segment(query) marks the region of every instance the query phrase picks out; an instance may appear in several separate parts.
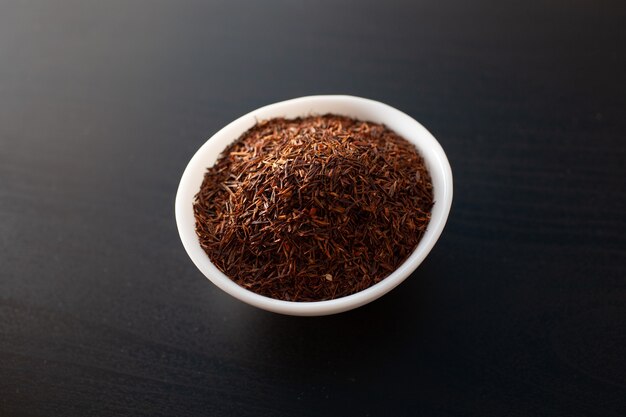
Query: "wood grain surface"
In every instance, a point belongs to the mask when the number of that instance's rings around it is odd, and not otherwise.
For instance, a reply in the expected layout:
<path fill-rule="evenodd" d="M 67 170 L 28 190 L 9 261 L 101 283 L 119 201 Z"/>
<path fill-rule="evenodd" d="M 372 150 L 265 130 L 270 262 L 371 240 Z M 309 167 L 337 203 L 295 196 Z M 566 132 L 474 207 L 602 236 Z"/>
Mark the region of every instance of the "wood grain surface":
<path fill-rule="evenodd" d="M 261 2 L 208 1 L 0 1 L 0 416 L 416 416 L 626 416 L 626 7 L 619 1 L 496 2 L 490 0 Z M 295 318 L 264 312 L 240 303 L 211 285 L 193 266 L 179 241 L 173 212 L 176 187 L 188 160 L 208 137 L 230 121 L 259 106 L 296 96 L 342 92 L 384 101 L 412 115 L 436 136 L 448 154 L 455 178 L 455 198 L 448 226 L 428 259 L 405 283 L 378 301 L 351 312 L 323 318 Z"/>

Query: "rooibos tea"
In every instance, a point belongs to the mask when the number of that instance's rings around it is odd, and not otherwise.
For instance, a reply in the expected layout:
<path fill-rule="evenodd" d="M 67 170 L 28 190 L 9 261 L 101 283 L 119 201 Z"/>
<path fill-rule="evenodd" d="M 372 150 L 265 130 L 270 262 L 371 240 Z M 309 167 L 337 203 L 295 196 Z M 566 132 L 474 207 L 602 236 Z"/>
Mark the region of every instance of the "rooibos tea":
<path fill-rule="evenodd" d="M 333 115 L 292 119 L 278 118 L 260 122 L 245 133 L 222 153 L 214 166 L 208 169 L 194 203 L 196 230 L 201 246 L 215 265 L 236 283 L 261 295 L 288 301 L 318 301 L 338 298 L 355 293 L 381 281 L 398 267 L 414 250 L 427 227 L 433 202 L 432 183 L 422 158 L 413 145 L 382 125 Z"/>

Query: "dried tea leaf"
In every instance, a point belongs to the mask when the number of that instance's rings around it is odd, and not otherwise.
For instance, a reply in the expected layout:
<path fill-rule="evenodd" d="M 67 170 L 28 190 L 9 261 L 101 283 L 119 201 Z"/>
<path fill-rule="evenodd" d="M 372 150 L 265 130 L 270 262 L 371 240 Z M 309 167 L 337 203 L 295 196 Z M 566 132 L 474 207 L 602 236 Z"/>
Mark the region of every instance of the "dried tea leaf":
<path fill-rule="evenodd" d="M 294 119 L 278 118 L 259 122 L 225 150 L 214 166 L 208 169 L 194 203 L 196 230 L 201 246 L 215 265 L 236 283 L 259 294 L 278 299 L 294 301 L 317 301 L 338 298 L 358 292 L 384 279 L 411 254 L 427 228 L 433 203 L 432 183 L 422 158 L 413 145 L 382 125 L 334 115 L 325 115 Z"/>

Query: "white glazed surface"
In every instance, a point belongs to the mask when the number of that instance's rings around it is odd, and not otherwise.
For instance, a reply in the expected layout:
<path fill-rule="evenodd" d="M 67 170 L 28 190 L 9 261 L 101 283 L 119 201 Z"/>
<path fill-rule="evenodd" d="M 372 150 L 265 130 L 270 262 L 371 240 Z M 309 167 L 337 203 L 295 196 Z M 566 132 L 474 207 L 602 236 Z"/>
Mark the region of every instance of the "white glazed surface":
<path fill-rule="evenodd" d="M 423 126 L 406 114 L 390 106 L 376 101 L 352 96 L 338 95 L 323 95 L 297 98 L 269 105 L 250 112 L 229 124 L 212 136 L 194 155 L 183 173 L 176 196 L 175 207 L 176 222 L 182 242 L 190 258 L 201 272 L 218 287 L 240 300 L 262 309 L 284 314 L 304 316 L 319 316 L 337 313 L 353 309 L 377 299 L 397 286 L 415 270 L 430 252 L 442 232 L 448 217 L 452 201 L 453 189 L 451 168 L 443 150 L 437 141 Z M 193 210 L 194 197 L 200 188 L 206 169 L 214 164 L 222 151 L 259 120 L 281 117 L 291 118 L 330 113 L 383 124 L 415 145 L 424 159 L 432 179 L 435 202 L 432 211 L 431 220 L 424 235 L 411 256 L 390 275 L 379 283 L 355 294 L 333 300 L 314 302 L 294 302 L 272 299 L 252 292 L 236 284 L 213 265 L 201 247 L 195 231 L 195 220 Z"/>

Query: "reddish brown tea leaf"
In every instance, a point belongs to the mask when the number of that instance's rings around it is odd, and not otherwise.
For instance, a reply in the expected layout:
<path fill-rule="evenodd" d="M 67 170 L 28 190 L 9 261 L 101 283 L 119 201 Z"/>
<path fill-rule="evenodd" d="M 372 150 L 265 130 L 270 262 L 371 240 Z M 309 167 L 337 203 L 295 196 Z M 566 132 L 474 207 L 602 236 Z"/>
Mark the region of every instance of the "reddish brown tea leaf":
<path fill-rule="evenodd" d="M 194 202 L 197 234 L 201 245 L 213 263 L 235 282 L 247 289 L 272 298 L 293 301 L 320 301 L 353 294 L 381 281 L 400 265 L 415 248 L 427 227 L 433 202 L 431 179 L 422 159 L 413 145 L 382 125 L 334 115 L 324 115 L 289 120 L 278 118 L 259 122 L 225 150 L 213 167 L 209 168 Z"/>

